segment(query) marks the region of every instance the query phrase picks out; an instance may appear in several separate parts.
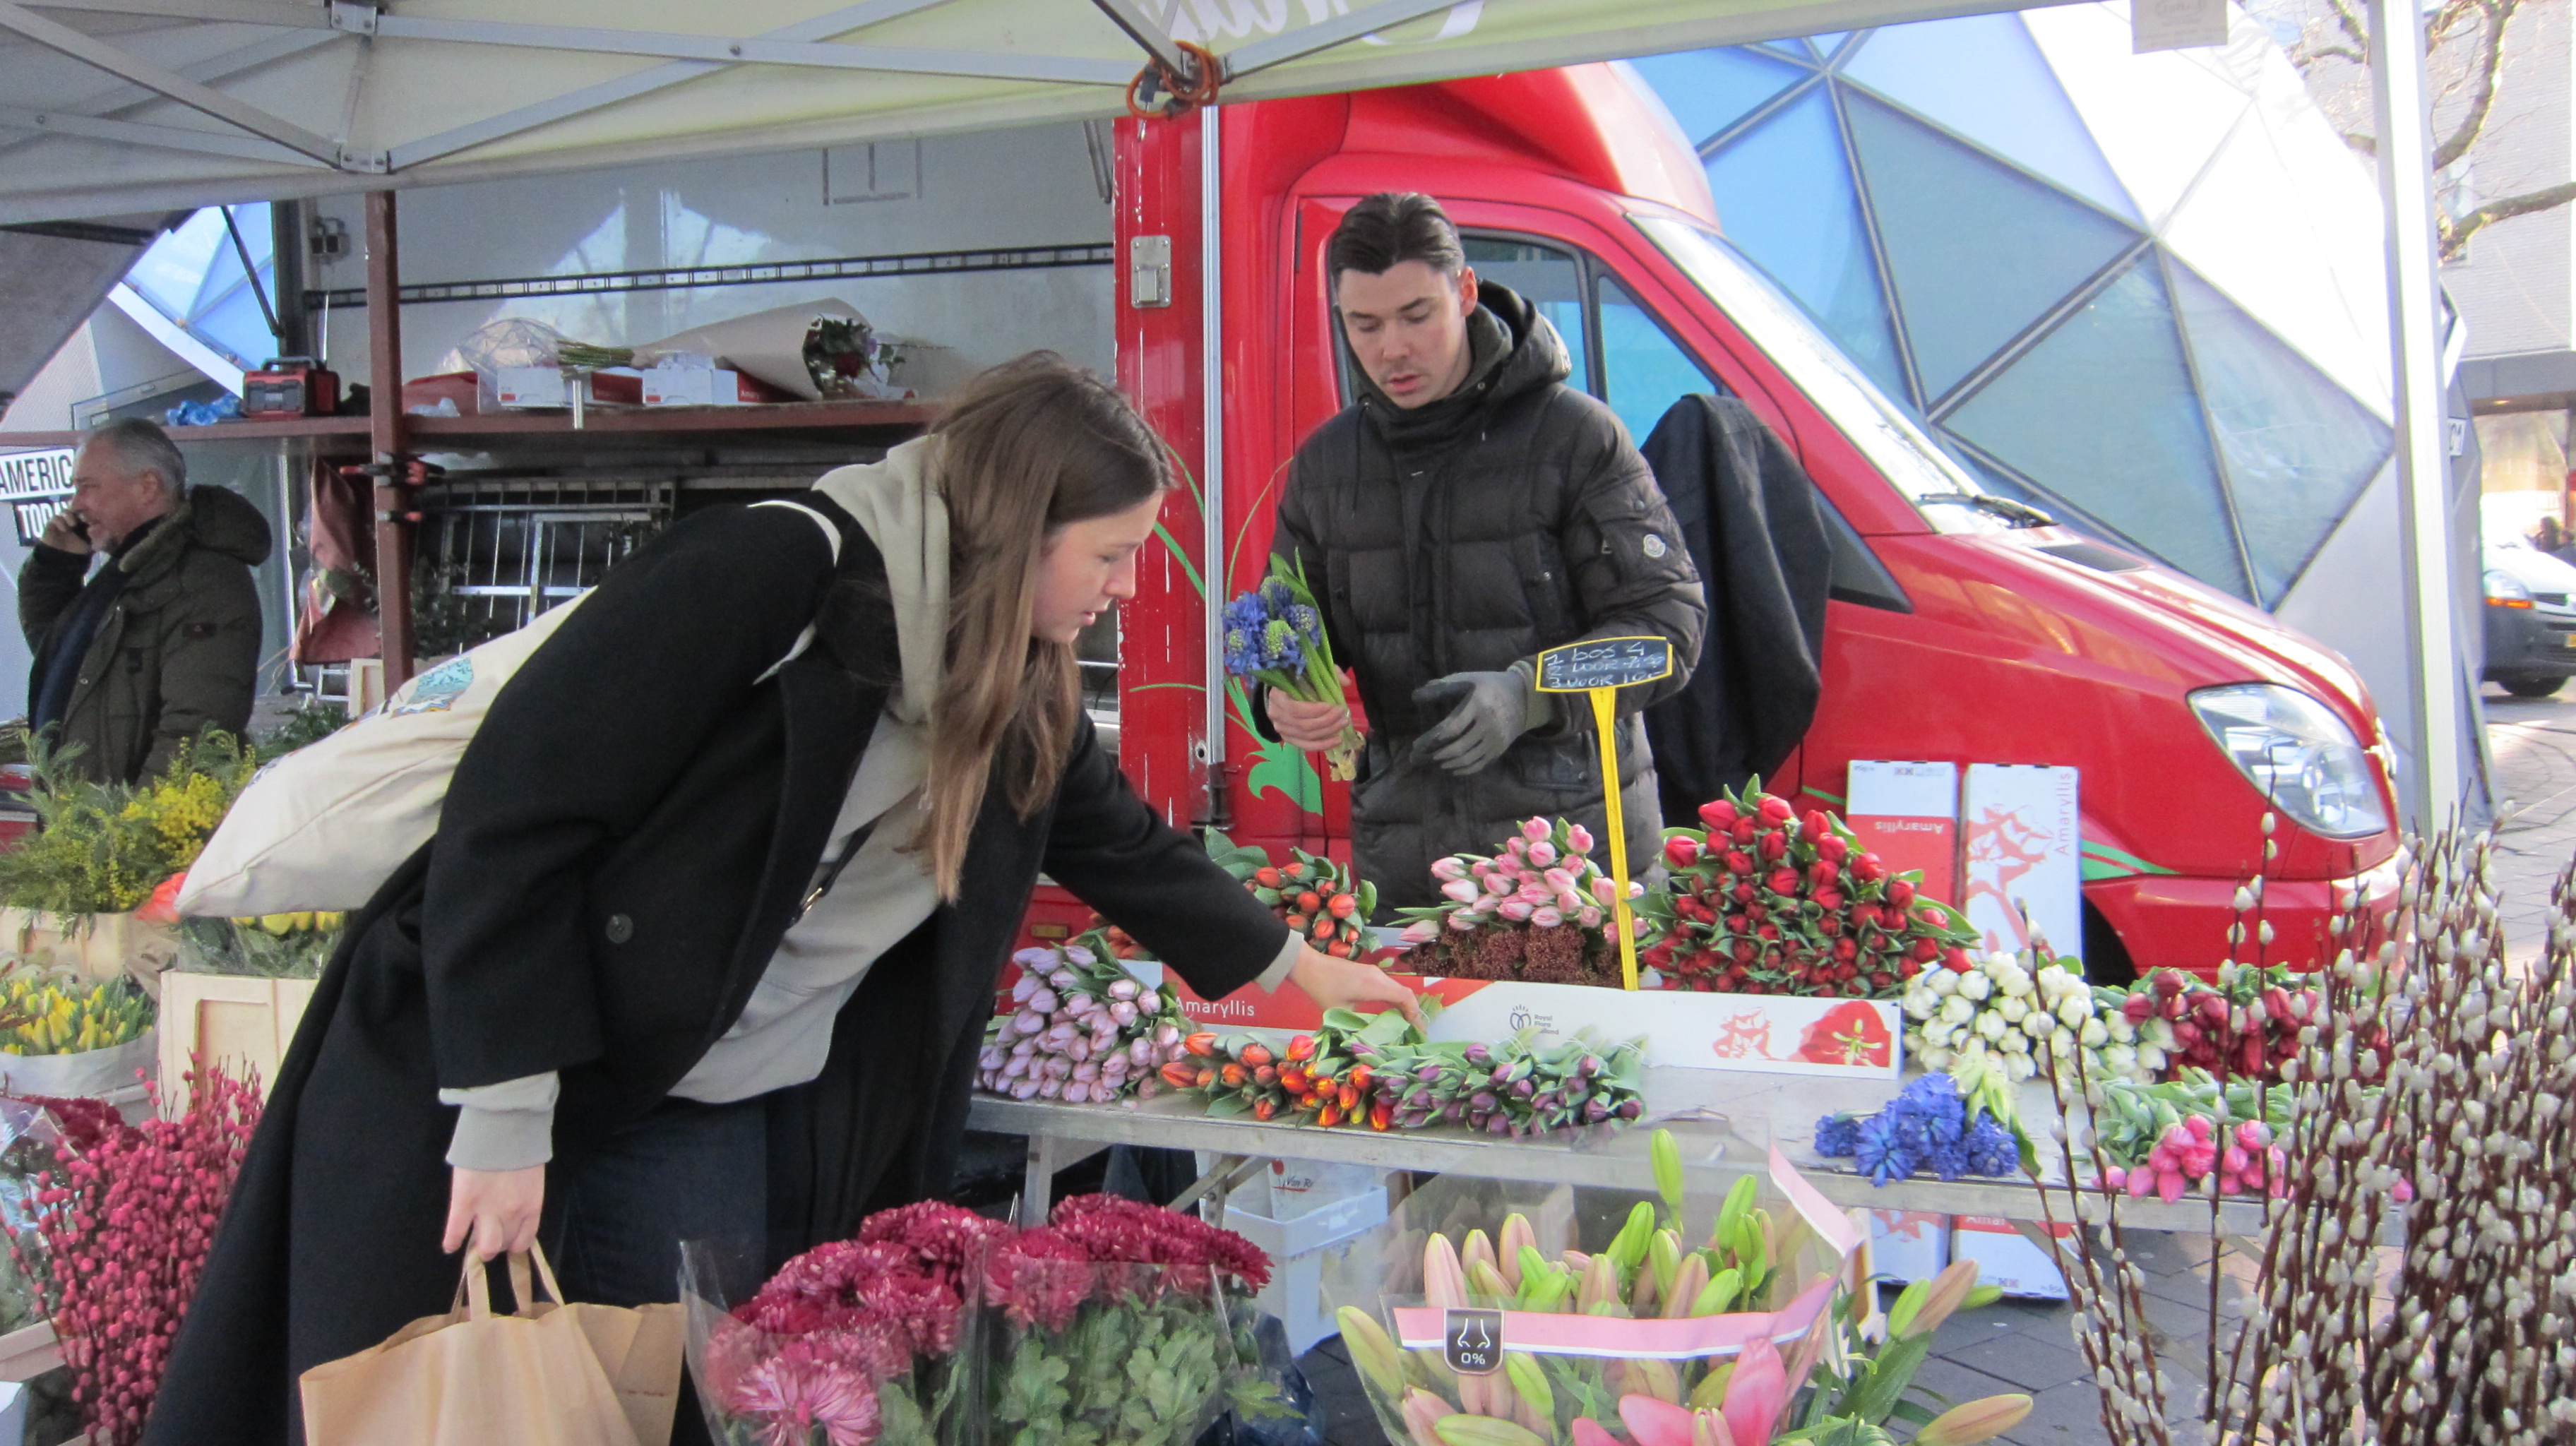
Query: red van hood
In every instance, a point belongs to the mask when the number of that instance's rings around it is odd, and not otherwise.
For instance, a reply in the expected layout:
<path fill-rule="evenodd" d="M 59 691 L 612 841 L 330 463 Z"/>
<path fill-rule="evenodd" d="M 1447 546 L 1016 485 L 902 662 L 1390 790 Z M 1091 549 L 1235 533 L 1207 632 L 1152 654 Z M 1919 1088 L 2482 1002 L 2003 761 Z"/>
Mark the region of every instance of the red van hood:
<path fill-rule="evenodd" d="M 1956 539 L 1979 548 L 2111 627 L 2151 629 L 2159 636 L 2159 650 L 2185 678 L 2186 689 L 2240 682 L 2273 682 L 2296 688 L 2335 708 L 2366 748 L 2380 741 L 2380 722 L 2365 683 L 2342 655 L 2248 604 L 2146 558 L 2104 545 L 2059 526 L 1960 536 Z M 2070 547 L 2118 558 L 2118 568 L 2099 567 L 2043 549 Z"/>

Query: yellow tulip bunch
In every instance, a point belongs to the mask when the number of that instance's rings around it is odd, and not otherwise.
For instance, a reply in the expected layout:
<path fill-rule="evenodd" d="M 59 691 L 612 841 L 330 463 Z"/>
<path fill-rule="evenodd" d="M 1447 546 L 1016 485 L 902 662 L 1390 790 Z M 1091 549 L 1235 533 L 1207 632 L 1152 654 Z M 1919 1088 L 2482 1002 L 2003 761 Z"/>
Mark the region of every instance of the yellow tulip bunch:
<path fill-rule="evenodd" d="M 330 911 L 303 911 L 234 918 L 231 922 L 239 929 L 257 928 L 273 936 L 283 938 L 300 933 L 336 930 L 344 921 L 344 914 Z"/>
<path fill-rule="evenodd" d="M 115 1047 L 139 1037 L 153 1022 L 152 1002 L 120 979 L 96 984 L 13 970 L 0 974 L 0 1051 L 25 1056 L 76 1053 Z"/>

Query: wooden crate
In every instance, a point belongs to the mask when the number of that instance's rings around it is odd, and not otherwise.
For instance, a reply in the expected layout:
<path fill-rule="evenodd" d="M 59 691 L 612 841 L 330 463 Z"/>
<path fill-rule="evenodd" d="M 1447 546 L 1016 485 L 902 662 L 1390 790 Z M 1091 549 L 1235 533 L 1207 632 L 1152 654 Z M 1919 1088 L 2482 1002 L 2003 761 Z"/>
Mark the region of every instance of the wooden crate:
<path fill-rule="evenodd" d="M 220 1063 L 237 1078 L 256 1070 L 264 1099 L 318 981 L 309 979 L 278 979 L 173 971 L 163 975 L 158 1027 L 164 1114 L 174 1117 L 186 1109 L 188 1096 L 184 1077 L 194 1056 Z"/>
<path fill-rule="evenodd" d="M 76 969 L 95 982 L 130 974 L 150 992 L 158 988 L 154 980 L 177 958 L 179 939 L 173 926 L 145 922 L 133 914 L 57 914 L 11 907 L 0 909 L 0 948 L 28 957 L 48 954 L 56 965 Z"/>
<path fill-rule="evenodd" d="M 62 1353 L 53 1324 L 49 1321 L 41 1321 L 0 1336 L 0 1382 L 22 1382 L 31 1380 L 62 1364 Z"/>

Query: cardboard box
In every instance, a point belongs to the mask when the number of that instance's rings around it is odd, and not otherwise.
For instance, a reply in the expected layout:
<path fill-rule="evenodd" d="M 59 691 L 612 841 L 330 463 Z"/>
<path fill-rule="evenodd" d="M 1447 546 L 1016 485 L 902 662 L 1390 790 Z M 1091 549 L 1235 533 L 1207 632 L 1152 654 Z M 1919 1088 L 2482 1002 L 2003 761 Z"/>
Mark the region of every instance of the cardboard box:
<path fill-rule="evenodd" d="M 1606 1044 L 1644 1035 L 1649 1065 L 1895 1082 L 1901 1071 L 1901 1010 L 1896 1002 L 1611 988 L 1436 978 L 1398 973 L 1406 987 L 1438 998 L 1444 1007 L 1428 1031 L 1434 1040 L 1500 1040 L 1535 1024 L 1544 1044 L 1588 1026 Z M 1216 1001 L 1201 1000 L 1174 976 L 1186 1012 L 1205 1027 L 1217 1030 L 1311 1031 L 1321 1024 L 1321 1010 L 1291 983 L 1270 994 L 1250 988 Z M 1160 964 L 1130 963 L 1131 972 L 1155 985 L 1166 978 Z"/>
<path fill-rule="evenodd" d="M 571 407 L 574 381 L 559 367 L 502 367 L 493 372 L 492 402 L 501 408 L 516 409 Z M 638 405 L 642 399 L 642 373 L 632 368 L 605 368 L 573 375 L 585 389 L 582 399 L 587 405 Z"/>
<path fill-rule="evenodd" d="M 1957 903 L 1958 801 L 1958 765 L 1945 762 L 1854 761 L 1850 766 L 1846 820 L 1866 849 L 1877 854 L 1891 872 L 1919 871 L 1919 894 L 1946 903 Z"/>
<path fill-rule="evenodd" d="M 2008 1297 L 2059 1300 L 2070 1298 L 2066 1283 L 2052 1253 L 2023 1236 L 2011 1222 L 1997 1217 L 1956 1216 L 1949 1251 L 1952 1260 L 1974 1260 L 1980 1266 L 1979 1283 L 1999 1287 Z M 2059 1239 L 2069 1239 L 2074 1232 L 2071 1223 L 2042 1226 Z"/>
<path fill-rule="evenodd" d="M 1901 1284 L 1930 1279 L 1951 1263 L 1951 1217 L 1940 1213 L 1873 1209 L 1869 1211 L 1871 1232 L 1871 1270 Z"/>
<path fill-rule="evenodd" d="M 641 394 L 643 405 L 650 407 L 673 406 L 725 406 L 766 404 L 781 399 L 775 390 L 740 372 L 725 368 L 655 366 L 642 371 Z"/>
<path fill-rule="evenodd" d="M 2019 952 L 2041 937 L 2058 953 L 2078 954 L 2082 946 L 2080 822 L 2077 769 L 2070 767 L 1976 764 L 1969 767 L 1963 814 L 1961 906 L 1987 952 Z"/>

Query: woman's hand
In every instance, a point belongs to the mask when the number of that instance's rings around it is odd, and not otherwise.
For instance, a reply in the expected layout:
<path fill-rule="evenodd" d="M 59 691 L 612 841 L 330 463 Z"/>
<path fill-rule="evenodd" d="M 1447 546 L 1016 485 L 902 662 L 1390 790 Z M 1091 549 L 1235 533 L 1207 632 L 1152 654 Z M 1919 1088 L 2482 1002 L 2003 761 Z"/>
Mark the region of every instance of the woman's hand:
<path fill-rule="evenodd" d="M 1416 996 L 1378 967 L 1367 963 L 1334 957 L 1305 945 L 1287 977 L 1323 1009 L 1392 1004 L 1417 1026 L 1424 1024 Z"/>
<path fill-rule="evenodd" d="M 1276 689 L 1267 692 L 1266 710 L 1280 739 L 1293 747 L 1310 752 L 1326 751 L 1337 745 L 1350 718 L 1349 708 L 1341 702 L 1308 702 L 1295 699 Z"/>
<path fill-rule="evenodd" d="M 505 1252 L 526 1252 L 534 1246 L 544 1198 L 545 1166 L 539 1165 L 515 1170 L 487 1171 L 457 1168 L 452 1171 L 451 1202 L 442 1249 L 453 1254 L 470 1239 L 478 1259 L 488 1261 Z"/>

